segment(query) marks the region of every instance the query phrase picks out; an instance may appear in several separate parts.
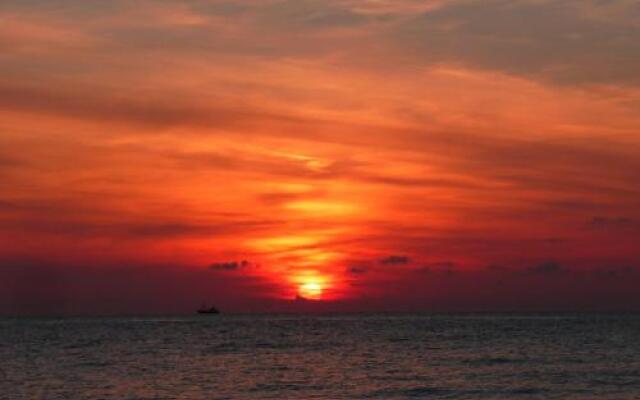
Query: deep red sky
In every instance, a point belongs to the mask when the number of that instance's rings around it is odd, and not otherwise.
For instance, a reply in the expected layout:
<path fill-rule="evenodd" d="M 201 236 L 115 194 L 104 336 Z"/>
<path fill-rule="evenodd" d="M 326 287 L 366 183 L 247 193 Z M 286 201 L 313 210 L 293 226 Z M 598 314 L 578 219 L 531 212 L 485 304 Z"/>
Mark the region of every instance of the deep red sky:
<path fill-rule="evenodd" d="M 636 1 L 542 0 L 404 0 L 88 1 L 3 0 L 0 6 L 0 314 L 190 312 L 205 299 L 228 311 L 363 310 L 580 310 L 640 309 L 640 79 L 640 6 Z"/>

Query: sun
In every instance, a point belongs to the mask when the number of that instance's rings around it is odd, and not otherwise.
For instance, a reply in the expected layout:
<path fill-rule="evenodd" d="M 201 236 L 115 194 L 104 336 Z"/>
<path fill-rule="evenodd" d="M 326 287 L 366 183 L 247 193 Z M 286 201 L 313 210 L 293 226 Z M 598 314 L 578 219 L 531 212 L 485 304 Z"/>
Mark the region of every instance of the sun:
<path fill-rule="evenodd" d="M 310 281 L 302 283 L 299 287 L 298 292 L 299 296 L 308 299 L 317 300 L 321 299 L 323 291 L 323 285 L 316 281 Z"/>

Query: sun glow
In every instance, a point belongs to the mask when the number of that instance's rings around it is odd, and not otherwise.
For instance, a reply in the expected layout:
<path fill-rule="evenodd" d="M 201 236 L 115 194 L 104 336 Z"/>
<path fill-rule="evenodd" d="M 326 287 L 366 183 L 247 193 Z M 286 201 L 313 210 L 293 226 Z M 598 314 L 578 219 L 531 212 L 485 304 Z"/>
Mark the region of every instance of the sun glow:
<path fill-rule="evenodd" d="M 326 294 L 327 289 L 333 285 L 330 281 L 329 277 L 321 274 L 317 271 L 308 270 L 302 272 L 292 279 L 297 288 L 297 296 L 309 300 L 318 300 L 323 299 Z"/>
<path fill-rule="evenodd" d="M 303 283 L 299 286 L 298 291 L 298 295 L 306 299 L 310 299 L 317 300 L 321 299 L 323 291 L 323 286 L 320 282 L 314 281 L 310 281 Z"/>

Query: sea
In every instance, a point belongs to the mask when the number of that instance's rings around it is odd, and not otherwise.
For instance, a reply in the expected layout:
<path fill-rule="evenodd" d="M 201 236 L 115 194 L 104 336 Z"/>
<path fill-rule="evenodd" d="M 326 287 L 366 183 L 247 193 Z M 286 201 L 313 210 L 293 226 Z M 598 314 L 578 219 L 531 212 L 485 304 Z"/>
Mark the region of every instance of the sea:
<path fill-rule="evenodd" d="M 186 316 L 62 318 L 0 318 L 0 399 L 17 400 L 30 399 L 430 399 L 640 399 L 640 314 L 354 314 L 332 315 L 221 315 Z"/>

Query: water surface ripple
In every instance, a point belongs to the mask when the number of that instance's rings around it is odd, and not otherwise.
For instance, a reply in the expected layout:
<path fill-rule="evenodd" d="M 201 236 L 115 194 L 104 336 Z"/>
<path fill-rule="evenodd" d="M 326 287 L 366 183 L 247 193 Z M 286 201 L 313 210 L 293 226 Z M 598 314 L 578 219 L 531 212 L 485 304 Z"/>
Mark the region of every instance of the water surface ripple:
<path fill-rule="evenodd" d="M 236 315 L 136 318 L 0 318 L 0 398 L 16 399 L 417 399 L 640 399 L 640 315 L 427 315 L 358 314 L 313 316 L 273 315 Z"/>

